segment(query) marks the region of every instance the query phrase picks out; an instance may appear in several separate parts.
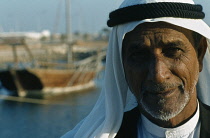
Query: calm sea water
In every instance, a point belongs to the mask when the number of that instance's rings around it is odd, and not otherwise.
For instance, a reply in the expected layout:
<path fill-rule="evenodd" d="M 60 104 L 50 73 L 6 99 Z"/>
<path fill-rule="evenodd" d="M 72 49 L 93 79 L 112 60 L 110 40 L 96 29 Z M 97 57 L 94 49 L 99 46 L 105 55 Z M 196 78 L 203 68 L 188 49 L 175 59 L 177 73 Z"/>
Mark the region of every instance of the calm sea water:
<path fill-rule="evenodd" d="M 67 95 L 58 97 L 57 99 L 51 99 L 51 103 L 46 105 L 12 101 L 4 100 L 0 100 L 0 138 L 57 138 L 61 136 L 71 129 L 90 112 L 94 105 L 100 93 L 101 88 L 102 78 L 96 80 L 97 84 L 98 84 L 98 88 L 87 92 L 74 93 Z"/>

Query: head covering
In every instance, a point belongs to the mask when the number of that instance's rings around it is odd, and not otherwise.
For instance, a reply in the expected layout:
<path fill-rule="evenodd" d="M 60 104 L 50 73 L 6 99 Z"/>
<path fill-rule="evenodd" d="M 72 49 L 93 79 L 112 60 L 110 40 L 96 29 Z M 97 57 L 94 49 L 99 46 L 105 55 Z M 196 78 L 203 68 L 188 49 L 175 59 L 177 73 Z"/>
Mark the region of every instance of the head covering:
<path fill-rule="evenodd" d="M 196 32 L 202 35 L 207 38 L 209 47 L 210 45 L 210 29 L 208 25 L 201 19 L 174 18 L 172 17 L 161 17 L 159 18 L 145 19 L 143 20 L 130 22 L 113 27 L 112 32 L 110 36 L 109 44 L 107 52 L 106 61 L 105 78 L 101 93 L 98 100 L 93 109 L 88 116 L 79 123 L 75 128 L 64 135 L 63 138 L 97 138 L 101 137 L 106 138 L 111 138 L 115 137 L 121 125 L 124 112 L 132 109 L 138 105 L 133 95 L 130 91 L 126 82 L 125 77 L 122 61 L 121 53 L 122 49 L 122 42 L 124 38 L 125 34 L 131 31 L 138 25 L 142 23 L 149 22 L 157 22 L 161 21 L 165 22 L 185 28 Z M 200 74 L 199 79 L 197 86 L 197 92 L 200 100 L 206 104 L 210 105 L 210 92 L 208 92 L 210 89 L 210 81 L 208 78 L 210 75 L 210 65 L 207 60 L 210 59 L 209 49 L 208 49 L 204 58 L 204 65 L 203 70 Z M 126 0 L 121 4 L 120 8 L 126 7 L 139 4 L 155 3 L 162 2 L 170 2 L 194 4 L 193 0 Z"/>

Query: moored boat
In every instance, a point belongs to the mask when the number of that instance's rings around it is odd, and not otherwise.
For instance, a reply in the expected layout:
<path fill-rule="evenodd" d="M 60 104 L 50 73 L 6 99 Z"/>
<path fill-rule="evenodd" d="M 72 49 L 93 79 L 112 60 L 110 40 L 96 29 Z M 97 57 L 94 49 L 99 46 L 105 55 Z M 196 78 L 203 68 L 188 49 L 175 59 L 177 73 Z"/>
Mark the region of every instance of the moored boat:
<path fill-rule="evenodd" d="M 14 92 L 17 96 L 26 97 L 46 97 L 73 92 L 86 90 L 91 89 L 95 87 L 94 80 L 97 75 L 101 70 L 103 68 L 101 62 L 102 59 L 105 55 L 104 47 L 102 48 L 88 48 L 88 52 L 92 51 L 89 56 L 81 59 L 78 59 L 71 63 L 63 62 L 63 57 L 68 56 L 67 52 L 63 47 L 64 54 L 57 51 L 58 46 L 53 47 L 52 45 L 50 48 L 51 52 L 44 50 L 43 52 L 42 49 L 46 49 L 46 46 L 42 47 L 34 48 L 26 44 L 24 40 L 18 40 L 24 38 L 20 37 L 15 38 L 6 38 L 5 41 L 7 46 L 11 46 L 13 50 L 12 49 L 11 54 L 3 55 L 7 57 L 7 58 L 0 57 L 0 62 L 2 67 L 0 73 L 0 79 L 3 86 L 9 90 Z M 24 48 L 27 54 L 23 54 Z M 5 67 L 4 63 L 7 64 L 12 63 Z M 84 49 L 81 51 L 84 53 Z M 10 39 L 13 41 L 8 41 Z"/>

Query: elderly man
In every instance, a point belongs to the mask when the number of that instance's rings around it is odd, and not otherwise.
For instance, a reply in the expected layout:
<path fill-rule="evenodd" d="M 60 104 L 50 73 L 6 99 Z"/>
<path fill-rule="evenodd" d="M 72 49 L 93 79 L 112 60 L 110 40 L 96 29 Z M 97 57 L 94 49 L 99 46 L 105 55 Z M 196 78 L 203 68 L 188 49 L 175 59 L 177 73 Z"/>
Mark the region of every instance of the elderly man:
<path fill-rule="evenodd" d="M 208 39 L 210 39 L 210 28 L 203 22 L 204 14 L 200 5 L 195 5 L 192 0 L 125 0 L 118 10 L 111 12 L 108 25 L 113 28 L 109 43 L 105 75 L 105 80 L 100 97 L 91 113 L 71 131 L 67 133 L 64 137 L 87 138 L 99 137 L 110 138 L 152 138 L 167 137 L 176 138 L 180 137 L 187 138 L 210 138 L 210 103 L 210 94 L 208 91 L 208 78 L 210 74 L 208 43 Z"/>

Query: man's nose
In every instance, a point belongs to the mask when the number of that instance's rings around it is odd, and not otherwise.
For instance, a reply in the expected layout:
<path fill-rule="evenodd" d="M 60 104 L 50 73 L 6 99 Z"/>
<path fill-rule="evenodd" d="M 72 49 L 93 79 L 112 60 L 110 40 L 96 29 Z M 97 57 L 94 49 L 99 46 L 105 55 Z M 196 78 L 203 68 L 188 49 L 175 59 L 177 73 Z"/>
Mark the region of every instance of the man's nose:
<path fill-rule="evenodd" d="M 165 63 L 163 59 L 156 57 L 151 61 L 148 74 L 148 79 L 149 81 L 153 81 L 159 83 L 165 82 L 166 80 L 170 79 L 171 72 L 168 66 L 167 67 L 167 63 Z"/>

